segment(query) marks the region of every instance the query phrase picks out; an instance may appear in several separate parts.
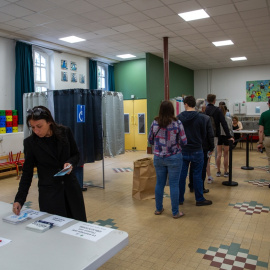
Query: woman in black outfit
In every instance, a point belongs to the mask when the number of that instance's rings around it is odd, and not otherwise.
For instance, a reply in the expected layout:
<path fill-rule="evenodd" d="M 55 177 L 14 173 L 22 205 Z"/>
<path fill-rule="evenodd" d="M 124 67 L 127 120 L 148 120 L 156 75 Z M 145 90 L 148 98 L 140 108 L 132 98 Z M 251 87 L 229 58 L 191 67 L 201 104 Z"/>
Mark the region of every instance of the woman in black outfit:
<path fill-rule="evenodd" d="M 56 124 L 49 110 L 43 106 L 37 106 L 27 111 L 27 126 L 32 129 L 32 134 L 24 140 L 24 145 L 25 161 L 23 167 L 23 173 L 19 184 L 19 188 L 14 201 L 13 208 L 13 212 L 17 215 L 19 215 L 22 207 L 26 200 L 32 180 L 34 167 L 37 167 L 38 177 L 39 201 L 40 210 L 45 212 L 75 219 L 82 221 L 86 221 L 85 207 L 81 189 L 78 181 L 72 171 L 79 160 L 79 152 L 71 130 L 67 127 Z M 70 165 L 71 171 L 64 176 L 54 177 L 55 174 Z"/>

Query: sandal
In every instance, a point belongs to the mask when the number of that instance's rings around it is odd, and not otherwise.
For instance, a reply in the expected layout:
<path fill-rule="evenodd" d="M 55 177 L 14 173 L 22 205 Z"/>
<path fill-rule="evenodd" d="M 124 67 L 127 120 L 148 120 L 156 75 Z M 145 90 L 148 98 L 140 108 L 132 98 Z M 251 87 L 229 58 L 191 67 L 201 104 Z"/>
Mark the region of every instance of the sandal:
<path fill-rule="evenodd" d="M 183 217 L 185 214 L 182 212 L 180 212 L 172 217 L 175 219 L 177 219 Z"/>
<path fill-rule="evenodd" d="M 161 215 L 164 210 L 164 207 L 161 211 L 155 210 L 154 214 L 157 215 Z"/>

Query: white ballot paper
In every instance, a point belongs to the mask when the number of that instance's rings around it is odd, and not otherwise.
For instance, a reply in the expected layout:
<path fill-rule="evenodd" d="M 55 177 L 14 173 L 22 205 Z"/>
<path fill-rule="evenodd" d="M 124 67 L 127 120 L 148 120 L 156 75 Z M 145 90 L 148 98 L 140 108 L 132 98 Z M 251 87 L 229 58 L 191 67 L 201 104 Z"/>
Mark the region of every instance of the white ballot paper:
<path fill-rule="evenodd" d="M 12 241 L 13 240 L 6 239 L 0 236 L 0 247 L 5 245 Z"/>
<path fill-rule="evenodd" d="M 113 229 L 109 228 L 100 226 L 93 224 L 81 222 L 79 222 L 67 228 L 60 232 L 67 234 L 92 241 L 96 242 L 97 241 L 105 236 L 115 229 Z"/>
<path fill-rule="evenodd" d="M 60 227 L 72 221 L 73 219 L 68 218 L 56 215 L 51 215 L 53 216 L 50 216 L 41 220 L 46 221 L 52 223 L 53 223 L 54 226 L 56 226 Z"/>
<path fill-rule="evenodd" d="M 44 215 L 48 213 L 44 212 L 41 212 L 36 210 L 30 209 L 24 209 L 24 210 L 20 212 L 25 213 L 27 213 L 28 217 L 32 219 L 34 219 Z"/>

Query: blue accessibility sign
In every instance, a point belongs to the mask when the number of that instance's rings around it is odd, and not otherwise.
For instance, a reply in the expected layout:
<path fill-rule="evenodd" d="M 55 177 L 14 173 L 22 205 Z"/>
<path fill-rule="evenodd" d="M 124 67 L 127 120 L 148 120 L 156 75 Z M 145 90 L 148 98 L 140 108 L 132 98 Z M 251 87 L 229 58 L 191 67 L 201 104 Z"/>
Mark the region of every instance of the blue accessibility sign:
<path fill-rule="evenodd" d="M 85 105 L 77 105 L 77 123 L 84 123 L 85 121 Z"/>

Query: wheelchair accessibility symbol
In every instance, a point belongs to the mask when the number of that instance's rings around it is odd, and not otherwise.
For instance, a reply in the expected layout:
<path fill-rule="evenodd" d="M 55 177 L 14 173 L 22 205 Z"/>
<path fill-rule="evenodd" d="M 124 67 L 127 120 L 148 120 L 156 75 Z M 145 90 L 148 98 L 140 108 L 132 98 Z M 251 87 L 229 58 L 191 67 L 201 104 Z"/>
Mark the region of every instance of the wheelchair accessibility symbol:
<path fill-rule="evenodd" d="M 77 123 L 84 123 L 85 121 L 85 105 L 77 105 Z"/>

